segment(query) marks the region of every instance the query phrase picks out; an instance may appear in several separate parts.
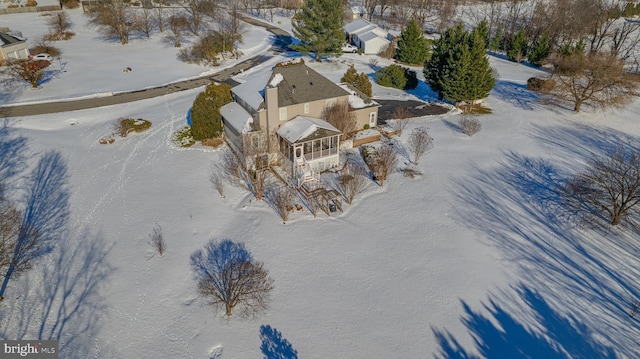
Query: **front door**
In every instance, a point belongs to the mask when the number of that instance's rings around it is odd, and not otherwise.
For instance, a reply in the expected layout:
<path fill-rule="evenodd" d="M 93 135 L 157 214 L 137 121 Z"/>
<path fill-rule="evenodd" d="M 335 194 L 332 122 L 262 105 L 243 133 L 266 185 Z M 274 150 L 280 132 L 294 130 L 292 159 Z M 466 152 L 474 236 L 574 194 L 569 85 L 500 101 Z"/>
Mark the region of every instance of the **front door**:
<path fill-rule="evenodd" d="M 294 151 L 296 160 L 298 160 L 302 159 L 302 145 L 298 144 L 295 145 L 295 149 Z"/>

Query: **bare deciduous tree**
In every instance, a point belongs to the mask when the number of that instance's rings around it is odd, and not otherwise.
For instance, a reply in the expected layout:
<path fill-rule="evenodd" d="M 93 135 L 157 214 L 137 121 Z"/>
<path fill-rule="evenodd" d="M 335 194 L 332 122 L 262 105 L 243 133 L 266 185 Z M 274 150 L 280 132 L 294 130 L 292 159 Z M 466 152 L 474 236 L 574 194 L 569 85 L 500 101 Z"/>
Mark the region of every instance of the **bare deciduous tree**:
<path fill-rule="evenodd" d="M 625 219 L 630 225 L 635 225 L 640 213 L 639 205 L 640 201 L 640 152 L 631 149 L 618 148 L 602 156 L 597 156 L 590 160 L 587 168 L 568 181 L 565 187 L 565 201 L 569 208 L 580 214 L 586 214 L 589 220 L 593 216 L 606 219 L 611 225 L 618 225 Z"/>
<path fill-rule="evenodd" d="M 148 8 L 143 8 L 134 13 L 134 28 L 143 34 L 148 38 L 149 38 L 152 33 L 154 29 L 155 18 L 154 17 L 153 10 Z"/>
<path fill-rule="evenodd" d="M 241 187 L 247 189 L 244 185 L 243 174 L 243 166 L 240 160 L 232 150 L 226 147 L 221 153 L 220 160 L 220 165 L 223 172 L 228 180 L 235 186 Z"/>
<path fill-rule="evenodd" d="M 191 266 L 194 272 L 197 283 L 199 293 L 209 299 L 209 303 L 217 308 L 224 308 L 226 317 L 231 317 L 234 309 L 238 306 L 241 317 L 255 317 L 264 311 L 268 305 L 270 293 L 273 288 L 273 281 L 262 263 L 254 260 L 243 244 L 225 240 L 220 241 L 212 240 L 206 244 L 204 249 L 198 250 L 191 255 Z"/>
<path fill-rule="evenodd" d="M 242 15 L 239 8 L 240 4 L 235 1 L 228 5 L 225 13 L 220 15 L 217 22 L 219 33 L 221 34 L 223 42 L 223 51 L 232 51 L 236 57 L 239 55 L 234 52 L 239 42 L 242 42 L 242 34 L 245 28 L 245 24 L 242 20 Z"/>
<path fill-rule="evenodd" d="M 149 234 L 150 240 L 148 244 L 156 250 L 161 257 L 166 250 L 166 243 L 163 236 L 162 229 L 160 225 L 156 224 L 153 229 L 151 234 Z"/>
<path fill-rule="evenodd" d="M 6 75 L 5 82 L 5 86 L 10 86 L 14 83 L 25 81 L 31 84 L 32 88 L 37 88 L 44 74 L 44 67 L 48 66 L 48 62 L 45 60 L 39 61 L 17 60 L 8 62 L 2 69 L 2 72 Z"/>
<path fill-rule="evenodd" d="M 340 188 L 343 195 L 347 203 L 351 204 L 356 195 L 362 191 L 366 187 L 367 179 L 365 172 L 359 165 L 352 162 L 349 162 L 345 167 L 344 172 L 339 179 Z"/>
<path fill-rule="evenodd" d="M 168 20 L 168 25 L 170 30 L 172 34 L 172 39 L 174 43 L 174 47 L 178 48 L 182 46 L 181 43 L 181 39 L 184 33 L 190 26 L 188 19 L 184 16 L 179 14 L 172 14 Z"/>
<path fill-rule="evenodd" d="M 431 148 L 433 142 L 433 138 L 428 134 L 428 129 L 425 127 L 418 127 L 413 130 L 410 135 L 408 144 L 409 150 L 413 153 L 414 157 L 413 161 L 416 166 L 420 158 L 427 150 Z"/>
<path fill-rule="evenodd" d="M 350 111 L 350 105 L 346 102 L 338 102 L 333 105 L 328 107 L 324 109 L 323 117 L 326 121 L 335 127 L 342 132 L 343 139 L 356 130 L 356 117 L 354 113 Z"/>
<path fill-rule="evenodd" d="M 50 31 L 52 35 L 51 36 L 56 39 L 62 39 L 64 34 L 71 25 L 69 18 L 66 12 L 60 11 L 55 13 L 48 19 L 47 24 L 49 25 Z"/>
<path fill-rule="evenodd" d="M 388 144 L 384 144 L 375 151 L 375 152 L 369 155 L 366 160 L 367 164 L 372 171 L 376 180 L 380 182 L 380 186 L 383 186 L 386 179 L 390 171 L 393 171 L 397 165 L 397 154 L 394 148 Z"/>
<path fill-rule="evenodd" d="M 219 195 L 223 198 L 225 197 L 224 192 L 224 184 L 223 175 L 224 169 L 220 166 L 216 164 L 212 163 L 210 169 L 209 180 L 214 188 L 218 191 Z"/>
<path fill-rule="evenodd" d="M 127 44 L 130 34 L 134 27 L 135 21 L 133 14 L 133 10 L 126 4 L 123 2 L 98 2 L 93 9 L 92 17 L 89 23 L 97 27 L 106 37 L 117 37 L 121 42 L 121 44 Z"/>
<path fill-rule="evenodd" d="M 159 32 L 164 32 L 165 25 L 166 19 L 166 13 L 164 7 L 161 5 L 157 6 L 155 6 L 153 10 L 154 14 L 154 20 Z"/>
<path fill-rule="evenodd" d="M 280 216 L 285 223 L 288 219 L 288 216 L 294 205 L 295 195 L 291 189 L 288 186 L 280 184 L 272 184 L 265 192 L 265 196 L 267 200 L 274 208 Z"/>
<path fill-rule="evenodd" d="M 394 120 L 394 127 L 398 135 L 400 135 L 408 123 L 409 119 L 414 116 L 411 111 L 402 106 L 397 106 L 394 110 L 393 116 Z"/>
<path fill-rule="evenodd" d="M 607 54 L 595 53 L 588 55 L 578 53 L 567 55 L 557 55 L 553 60 L 554 67 L 553 75 L 556 85 L 551 93 L 557 99 L 573 103 L 575 112 L 579 112 L 583 103 L 602 108 L 620 106 L 628 102 L 634 94 L 638 84 L 638 77 L 625 71 L 623 61 Z"/>
<path fill-rule="evenodd" d="M 199 36 L 200 27 L 203 22 L 203 18 L 204 16 L 201 11 L 202 1 L 198 0 L 188 0 L 184 2 L 184 7 L 185 11 L 189 14 L 189 18 L 185 17 L 191 30 L 195 36 Z"/>
<path fill-rule="evenodd" d="M 460 118 L 458 122 L 461 131 L 468 136 L 471 137 L 475 134 L 481 130 L 481 125 L 479 121 L 476 117 L 470 116 L 464 113 Z"/>

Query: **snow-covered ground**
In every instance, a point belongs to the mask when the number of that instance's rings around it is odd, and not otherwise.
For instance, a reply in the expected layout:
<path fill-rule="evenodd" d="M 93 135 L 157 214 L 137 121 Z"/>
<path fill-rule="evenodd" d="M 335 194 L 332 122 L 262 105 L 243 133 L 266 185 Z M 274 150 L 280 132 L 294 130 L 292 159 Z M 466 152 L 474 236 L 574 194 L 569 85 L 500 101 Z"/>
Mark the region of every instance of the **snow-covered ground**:
<path fill-rule="evenodd" d="M 223 199 L 209 183 L 209 165 L 219 159 L 219 152 L 198 147 L 183 149 L 172 146 L 171 133 L 184 125 L 186 113 L 200 90 L 192 90 L 144 101 L 75 112 L 8 119 L 10 126 L 29 139 L 29 155 L 56 148 L 68 159 L 74 232 L 38 267 L 10 283 L 5 300 L 0 303 L 0 338 L 59 338 L 63 344 L 61 358 L 290 358 L 292 347 L 300 358 L 410 358 L 427 357 L 462 358 L 639 358 L 640 323 L 628 315 L 631 300 L 639 297 L 638 238 L 614 231 L 603 234 L 567 223 L 552 211 L 557 201 L 550 191 L 554 182 L 577 170 L 591 152 L 598 152 L 608 145 L 625 143 L 638 148 L 640 101 L 622 111 L 576 113 L 538 103 L 524 83 L 539 70 L 494 58 L 490 60 L 501 76 L 486 104 L 493 112 L 480 117 L 483 129 L 471 139 L 456 130 L 457 115 L 413 119 L 400 140 L 405 141 L 414 126 L 428 126 L 435 146 L 417 165 L 422 175 L 412 179 L 395 172 L 381 189 L 372 182 L 342 213 L 314 218 L 306 211 L 294 213 L 285 225 L 268 205 L 227 184 Z M 147 87 L 201 74 L 210 70 L 176 61 L 176 50 L 156 39 L 135 41 L 125 46 L 102 41 L 91 29 L 74 27 L 78 42 L 60 43 L 67 71 L 45 83 L 41 89 L 6 94 L 3 104 L 58 99 Z M 197 295 L 188 257 L 212 238 L 243 241 L 256 259 L 264 262 L 275 282 L 270 309 L 254 320 L 221 319 Z M 144 118 L 154 123 L 150 130 L 101 146 L 98 140 L 112 131 L 112 121 L 124 117 Z M 353 61 L 359 71 L 372 73 L 367 56 L 346 55 L 335 61 L 309 65 L 336 81 Z M 424 84 L 410 94 L 373 85 L 376 98 L 434 98 Z M 168 249 L 164 256 L 156 256 L 147 242 L 155 224 L 162 226 Z M 268 46 L 267 35 L 262 29 L 246 33 L 246 48 Z M 0 17 L 1 22 L 34 23 L 34 36 L 40 17 Z M 74 26 L 82 26 L 82 15 L 73 12 Z M 401 168 L 408 162 L 401 145 Z M 120 72 L 129 65 L 132 73 Z M 51 307 L 45 299 L 55 297 Z"/>

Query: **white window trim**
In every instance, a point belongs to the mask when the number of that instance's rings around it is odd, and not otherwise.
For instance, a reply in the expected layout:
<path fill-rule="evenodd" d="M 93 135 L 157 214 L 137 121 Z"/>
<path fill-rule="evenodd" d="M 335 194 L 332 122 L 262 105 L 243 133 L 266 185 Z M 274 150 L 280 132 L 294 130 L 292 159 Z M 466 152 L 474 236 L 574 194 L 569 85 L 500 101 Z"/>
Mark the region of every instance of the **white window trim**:
<path fill-rule="evenodd" d="M 279 109 L 279 120 L 282 121 L 286 121 L 287 117 L 287 108 L 285 107 L 283 107 Z"/>
<path fill-rule="evenodd" d="M 309 103 L 305 103 L 304 106 L 304 113 L 307 114 L 310 112 L 310 105 Z"/>
<path fill-rule="evenodd" d="M 375 126 L 376 120 L 376 114 L 375 112 L 371 112 L 369 116 L 369 122 L 370 126 Z"/>

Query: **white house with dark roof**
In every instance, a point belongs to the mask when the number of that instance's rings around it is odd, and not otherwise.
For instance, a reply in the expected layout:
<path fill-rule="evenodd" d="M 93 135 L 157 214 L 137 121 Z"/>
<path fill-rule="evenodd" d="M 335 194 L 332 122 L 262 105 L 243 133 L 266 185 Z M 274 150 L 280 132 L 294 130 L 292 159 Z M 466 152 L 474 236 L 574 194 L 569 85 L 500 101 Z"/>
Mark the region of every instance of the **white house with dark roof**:
<path fill-rule="evenodd" d="M 362 50 L 364 54 L 377 54 L 390 46 L 394 46 L 393 42 L 395 41 L 394 36 L 385 30 L 363 19 L 359 19 L 344 26 L 347 41 Z"/>
<path fill-rule="evenodd" d="M 27 59 L 30 54 L 27 46 L 26 39 L 19 38 L 5 32 L 0 32 L 0 61 L 6 61 L 22 59 Z"/>
<path fill-rule="evenodd" d="M 332 125 L 321 119 L 325 108 L 339 102 L 348 103 L 357 120 L 357 127 L 362 129 L 365 125 L 376 126 L 379 105 L 370 99 L 347 86 L 334 83 L 307 66 L 301 59 L 278 64 L 270 70 L 254 74 L 241 84 L 231 89 L 235 101 L 220 108 L 227 140 L 233 149 L 246 155 L 255 155 L 258 148 L 264 148 L 263 152 L 269 152 L 271 159 L 277 159 L 300 185 L 316 177 L 316 173 L 338 165 L 341 132 Z"/>

